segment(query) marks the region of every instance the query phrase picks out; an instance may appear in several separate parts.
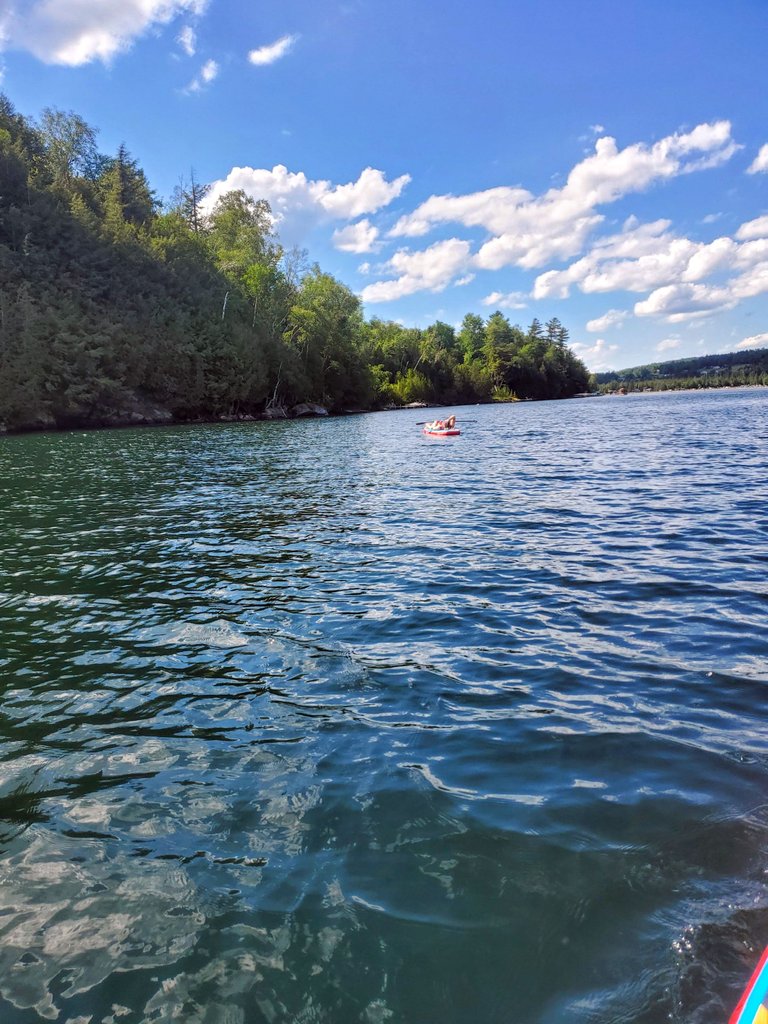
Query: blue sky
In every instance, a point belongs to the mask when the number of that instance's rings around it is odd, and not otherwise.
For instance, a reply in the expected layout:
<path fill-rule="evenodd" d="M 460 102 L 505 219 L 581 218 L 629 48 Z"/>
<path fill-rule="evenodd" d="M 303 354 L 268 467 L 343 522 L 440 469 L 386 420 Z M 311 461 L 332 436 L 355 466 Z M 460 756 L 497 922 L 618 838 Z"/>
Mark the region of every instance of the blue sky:
<path fill-rule="evenodd" d="M 768 94 L 765 71 L 767 0 L 490 0 L 329 0 L 242 3 L 232 0 L 0 0 L 0 87 L 23 115 L 37 117 L 47 105 L 77 112 L 98 130 L 101 150 L 110 153 L 124 142 L 163 199 L 193 167 L 199 180 L 213 183 L 212 199 L 235 186 L 270 201 L 281 241 L 306 247 L 311 258 L 362 296 L 366 314 L 421 327 L 438 319 L 457 325 L 467 311 L 487 315 L 499 308 L 519 325 L 556 316 L 568 327 L 575 348 L 591 369 L 618 368 L 654 360 L 768 345 Z"/>

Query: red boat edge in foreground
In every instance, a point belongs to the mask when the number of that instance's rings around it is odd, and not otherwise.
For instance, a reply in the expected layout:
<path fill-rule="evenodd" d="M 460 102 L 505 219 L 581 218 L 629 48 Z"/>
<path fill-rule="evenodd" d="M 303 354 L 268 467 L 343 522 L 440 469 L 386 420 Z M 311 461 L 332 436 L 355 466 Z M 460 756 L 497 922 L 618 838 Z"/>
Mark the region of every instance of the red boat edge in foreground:
<path fill-rule="evenodd" d="M 429 430 L 425 427 L 423 429 L 423 433 L 429 436 L 444 437 L 460 435 L 461 431 L 456 428 L 441 430 Z"/>
<path fill-rule="evenodd" d="M 768 948 L 766 948 L 746 988 L 730 1019 L 728 1024 L 768 1024 Z"/>

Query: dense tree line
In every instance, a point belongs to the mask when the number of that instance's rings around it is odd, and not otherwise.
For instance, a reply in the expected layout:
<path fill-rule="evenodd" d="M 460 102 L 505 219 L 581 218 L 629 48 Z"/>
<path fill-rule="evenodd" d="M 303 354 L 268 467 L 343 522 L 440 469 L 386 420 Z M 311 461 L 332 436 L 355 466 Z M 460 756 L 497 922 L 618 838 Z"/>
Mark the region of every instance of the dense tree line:
<path fill-rule="evenodd" d="M 686 358 L 647 364 L 623 370 L 603 372 L 593 376 L 594 387 L 602 393 L 611 393 L 622 389 L 627 392 L 648 390 L 657 391 L 688 389 L 701 389 L 728 386 L 768 385 L 768 348 L 747 351 Z"/>
<path fill-rule="evenodd" d="M 303 250 L 284 251 L 274 234 L 270 206 L 236 190 L 207 205 L 207 188 L 190 175 L 165 206 L 158 201 L 138 163 L 122 145 L 113 157 L 98 152 L 95 131 L 75 114 L 47 109 L 37 123 L 20 116 L 0 93 L 0 423 L 12 429 L 124 421 L 154 403 L 178 420 L 262 414 L 265 408 L 317 401 L 334 411 L 424 402 L 457 402 L 566 397 L 587 389 L 588 372 L 568 347 L 568 332 L 556 319 L 521 330 L 496 311 L 486 320 L 469 313 L 459 330 L 439 322 L 423 331 L 376 319 L 365 322 L 359 299 L 343 284 L 309 263 Z"/>

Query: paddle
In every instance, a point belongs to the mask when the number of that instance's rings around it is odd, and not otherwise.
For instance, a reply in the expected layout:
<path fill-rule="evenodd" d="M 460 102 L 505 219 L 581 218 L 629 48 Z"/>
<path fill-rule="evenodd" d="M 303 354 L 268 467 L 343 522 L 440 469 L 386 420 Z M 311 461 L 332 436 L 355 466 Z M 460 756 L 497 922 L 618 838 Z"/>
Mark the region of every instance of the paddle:
<path fill-rule="evenodd" d="M 460 423 L 473 423 L 478 422 L 476 419 L 462 419 Z M 415 425 L 424 425 L 434 421 L 417 421 Z M 459 422 L 457 419 L 457 423 Z"/>

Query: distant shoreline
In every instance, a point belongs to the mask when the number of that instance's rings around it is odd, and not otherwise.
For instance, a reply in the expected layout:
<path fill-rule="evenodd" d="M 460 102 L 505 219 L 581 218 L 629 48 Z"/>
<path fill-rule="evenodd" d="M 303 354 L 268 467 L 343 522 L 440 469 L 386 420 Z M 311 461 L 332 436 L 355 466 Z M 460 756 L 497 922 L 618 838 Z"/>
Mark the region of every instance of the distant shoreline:
<path fill-rule="evenodd" d="M 400 412 L 414 412 L 445 408 L 475 408 L 480 406 L 518 405 L 531 403 L 568 402 L 590 398 L 626 398 L 632 396 L 644 396 L 742 390 L 753 389 L 768 390 L 768 384 L 744 384 L 702 388 L 635 389 L 623 394 L 617 392 L 598 392 L 584 393 L 566 398 L 540 399 L 525 399 L 507 402 L 476 402 L 467 404 L 433 403 L 417 406 L 406 406 L 384 409 L 354 409 L 320 415 L 307 415 L 279 417 L 252 414 L 184 419 L 162 418 L 131 422 L 75 423 L 59 426 L 47 425 L 9 429 L 0 423 L 0 439 L 31 434 L 64 434 L 73 432 L 119 430 L 151 428 L 169 428 L 260 423 L 290 423 L 309 420 L 341 419 L 361 415 Z"/>

